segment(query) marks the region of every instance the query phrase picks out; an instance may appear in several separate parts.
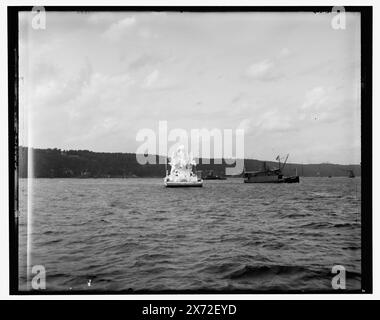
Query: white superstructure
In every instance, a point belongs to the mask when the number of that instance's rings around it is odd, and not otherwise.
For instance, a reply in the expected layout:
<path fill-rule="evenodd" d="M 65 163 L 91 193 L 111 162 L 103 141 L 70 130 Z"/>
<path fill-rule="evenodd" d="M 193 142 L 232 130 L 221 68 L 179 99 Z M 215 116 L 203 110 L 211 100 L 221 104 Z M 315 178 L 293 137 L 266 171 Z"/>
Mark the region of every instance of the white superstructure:
<path fill-rule="evenodd" d="M 187 154 L 183 145 L 180 145 L 177 149 L 172 155 L 170 159 L 169 165 L 171 166 L 170 174 L 167 173 L 166 177 L 164 178 L 164 182 L 167 187 L 193 187 L 191 186 L 200 187 L 203 185 L 203 179 L 198 178 L 197 174 L 193 171 L 193 166 L 195 169 L 196 163 L 192 156 Z"/>

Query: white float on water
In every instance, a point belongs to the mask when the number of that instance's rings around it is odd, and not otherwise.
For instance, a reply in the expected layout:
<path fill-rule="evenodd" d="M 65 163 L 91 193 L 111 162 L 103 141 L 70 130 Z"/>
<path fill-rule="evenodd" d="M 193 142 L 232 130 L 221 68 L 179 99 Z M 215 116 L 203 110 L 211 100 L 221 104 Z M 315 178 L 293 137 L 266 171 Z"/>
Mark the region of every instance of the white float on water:
<path fill-rule="evenodd" d="M 196 175 L 198 174 L 192 170 L 196 167 L 196 163 L 192 156 L 188 156 L 184 149 L 183 145 L 179 146 L 170 159 L 169 166 L 170 164 L 171 168 L 170 175 L 166 169 L 166 176 L 164 179 L 164 183 L 166 187 L 203 187 L 203 180 Z"/>

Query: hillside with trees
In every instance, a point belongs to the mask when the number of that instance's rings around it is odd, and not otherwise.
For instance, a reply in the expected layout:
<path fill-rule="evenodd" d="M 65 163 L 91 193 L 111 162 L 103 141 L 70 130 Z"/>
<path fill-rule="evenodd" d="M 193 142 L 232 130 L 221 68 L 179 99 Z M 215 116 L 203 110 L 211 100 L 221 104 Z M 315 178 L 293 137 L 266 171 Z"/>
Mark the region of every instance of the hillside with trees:
<path fill-rule="evenodd" d="M 33 158 L 32 165 L 34 176 L 38 178 L 122 178 L 145 177 L 165 177 L 165 164 L 159 164 L 159 156 L 155 156 L 157 164 L 150 164 L 142 165 L 137 162 L 135 153 L 112 153 L 94 152 L 86 150 L 37 149 L 31 149 Z M 324 163 L 318 164 L 300 164 L 288 163 L 282 172 L 286 175 L 294 175 L 297 171 L 297 175 L 310 177 L 313 176 L 348 176 L 347 170 L 352 170 L 356 176 L 361 176 L 361 169 L 360 165 L 344 165 Z M 214 174 L 220 175 L 224 175 L 227 165 L 224 160 L 222 164 L 215 164 L 213 159 L 209 160 L 211 164 L 206 164 L 202 158 L 197 166 L 197 170 L 206 173 L 213 169 Z M 28 148 L 24 147 L 20 147 L 18 156 L 19 160 L 19 177 L 24 178 L 28 177 Z M 251 159 L 245 159 L 244 163 L 246 170 L 251 171 L 261 170 L 263 166 L 263 161 Z M 267 167 L 278 167 L 278 163 L 271 161 L 266 161 Z"/>

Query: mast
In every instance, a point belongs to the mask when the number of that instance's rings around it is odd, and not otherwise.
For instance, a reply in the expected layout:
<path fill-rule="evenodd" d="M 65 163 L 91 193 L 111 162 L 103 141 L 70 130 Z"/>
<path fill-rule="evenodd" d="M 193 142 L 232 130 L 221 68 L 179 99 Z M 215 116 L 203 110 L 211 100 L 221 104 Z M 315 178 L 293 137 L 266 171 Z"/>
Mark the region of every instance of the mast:
<path fill-rule="evenodd" d="M 287 154 L 286 158 L 282 167 L 281 170 L 283 170 L 285 166 L 289 156 L 289 154 Z"/>

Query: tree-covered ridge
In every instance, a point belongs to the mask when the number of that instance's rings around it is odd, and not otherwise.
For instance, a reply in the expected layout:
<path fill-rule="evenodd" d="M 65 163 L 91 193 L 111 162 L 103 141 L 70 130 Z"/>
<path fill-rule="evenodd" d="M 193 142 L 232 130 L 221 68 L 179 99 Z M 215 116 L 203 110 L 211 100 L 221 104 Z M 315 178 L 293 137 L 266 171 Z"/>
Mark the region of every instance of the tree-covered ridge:
<path fill-rule="evenodd" d="M 32 149 L 34 177 L 41 178 L 77 178 L 81 177 L 98 178 L 120 178 L 143 177 L 165 177 L 165 164 L 158 164 L 159 157 L 156 155 L 156 164 L 152 164 L 140 165 L 136 159 L 136 154 L 132 153 L 114 153 L 94 152 L 86 150 L 37 149 Z M 323 163 L 321 164 L 287 164 L 282 172 L 286 175 L 293 175 L 296 173 L 301 176 L 348 176 L 347 170 L 353 170 L 356 177 L 361 175 L 360 165 L 343 165 Z M 206 174 L 211 170 L 218 175 L 223 175 L 227 166 L 223 160 L 223 164 L 215 164 L 213 159 L 210 160 L 210 164 L 204 164 L 205 161 L 201 159 L 196 169 Z M 28 148 L 24 147 L 19 147 L 19 177 L 23 178 L 27 177 L 28 159 Z M 246 170 L 261 170 L 263 165 L 263 161 L 251 159 L 245 159 L 244 162 Z M 278 163 L 271 161 L 266 161 L 267 167 L 278 167 Z"/>

